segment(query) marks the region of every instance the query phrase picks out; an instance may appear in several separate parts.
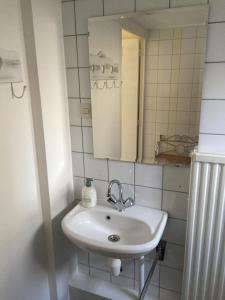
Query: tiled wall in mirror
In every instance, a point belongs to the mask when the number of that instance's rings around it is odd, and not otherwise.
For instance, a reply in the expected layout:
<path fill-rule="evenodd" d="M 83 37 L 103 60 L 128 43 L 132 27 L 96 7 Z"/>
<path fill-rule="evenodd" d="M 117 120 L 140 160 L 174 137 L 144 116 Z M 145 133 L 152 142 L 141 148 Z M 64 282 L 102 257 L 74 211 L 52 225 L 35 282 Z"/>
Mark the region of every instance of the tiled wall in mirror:
<path fill-rule="evenodd" d="M 106 158 L 125 161 L 166 164 L 171 163 L 181 163 L 188 164 L 190 160 L 190 153 L 198 143 L 199 121 L 203 71 L 206 47 L 208 8 L 205 4 L 197 7 L 177 8 L 125 15 L 93 18 L 88 20 L 91 91 L 93 134 L 94 158 Z"/>

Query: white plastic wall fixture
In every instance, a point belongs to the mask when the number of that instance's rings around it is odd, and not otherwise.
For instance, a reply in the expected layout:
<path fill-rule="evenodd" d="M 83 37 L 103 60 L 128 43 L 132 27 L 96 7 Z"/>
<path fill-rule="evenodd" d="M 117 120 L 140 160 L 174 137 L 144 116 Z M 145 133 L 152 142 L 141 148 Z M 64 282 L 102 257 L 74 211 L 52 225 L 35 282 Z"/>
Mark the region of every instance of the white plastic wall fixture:
<path fill-rule="evenodd" d="M 19 57 L 19 53 L 16 51 L 11 50 L 3 49 L 0 48 L 0 83 L 18 82 L 22 82 L 22 77 L 21 62 Z"/>
<path fill-rule="evenodd" d="M 109 258 L 108 261 L 108 266 L 110 267 L 111 271 L 111 272 L 114 276 L 118 276 L 120 275 L 121 265 L 121 260 L 119 259 Z"/>

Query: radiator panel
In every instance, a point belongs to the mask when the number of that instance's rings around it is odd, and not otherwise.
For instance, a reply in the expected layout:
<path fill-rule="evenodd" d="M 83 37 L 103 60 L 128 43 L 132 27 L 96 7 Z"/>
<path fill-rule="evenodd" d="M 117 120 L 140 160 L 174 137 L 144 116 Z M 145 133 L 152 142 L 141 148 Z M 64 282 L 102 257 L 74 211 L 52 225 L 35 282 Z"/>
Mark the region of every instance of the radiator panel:
<path fill-rule="evenodd" d="M 225 300 L 225 157 L 221 156 L 194 153 L 192 159 L 189 196 L 189 208 L 186 238 L 185 262 L 182 297 L 185 300 Z"/>

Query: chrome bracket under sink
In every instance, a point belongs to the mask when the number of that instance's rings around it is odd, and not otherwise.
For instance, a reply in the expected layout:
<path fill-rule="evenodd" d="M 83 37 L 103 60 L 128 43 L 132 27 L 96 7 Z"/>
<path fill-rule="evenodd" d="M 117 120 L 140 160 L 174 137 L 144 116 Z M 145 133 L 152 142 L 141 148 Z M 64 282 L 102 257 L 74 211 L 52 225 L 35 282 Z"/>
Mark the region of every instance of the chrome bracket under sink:
<path fill-rule="evenodd" d="M 152 278 L 154 271 L 158 261 L 162 261 L 164 260 L 166 245 L 167 242 L 163 240 L 161 240 L 156 248 L 155 253 L 155 257 L 154 259 L 151 267 L 146 280 L 145 281 L 143 288 L 141 291 L 139 298 L 139 300 L 143 300 L 145 296 Z"/>

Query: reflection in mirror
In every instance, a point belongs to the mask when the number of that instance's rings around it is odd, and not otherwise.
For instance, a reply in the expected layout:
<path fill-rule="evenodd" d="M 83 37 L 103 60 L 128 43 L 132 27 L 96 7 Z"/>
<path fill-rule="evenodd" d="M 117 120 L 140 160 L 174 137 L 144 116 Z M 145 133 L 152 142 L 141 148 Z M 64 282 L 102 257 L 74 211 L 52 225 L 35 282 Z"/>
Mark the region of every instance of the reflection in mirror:
<path fill-rule="evenodd" d="M 115 16 L 92 18 L 88 20 L 89 32 L 89 45 L 93 135 L 94 157 L 128 161 L 135 161 L 149 163 L 190 163 L 190 153 L 198 142 L 200 102 L 207 32 L 208 9 L 206 5 L 192 7 L 170 9 L 120 16 Z"/>

